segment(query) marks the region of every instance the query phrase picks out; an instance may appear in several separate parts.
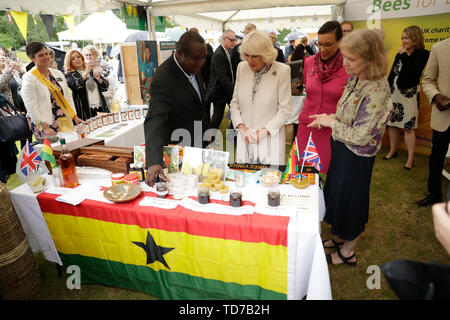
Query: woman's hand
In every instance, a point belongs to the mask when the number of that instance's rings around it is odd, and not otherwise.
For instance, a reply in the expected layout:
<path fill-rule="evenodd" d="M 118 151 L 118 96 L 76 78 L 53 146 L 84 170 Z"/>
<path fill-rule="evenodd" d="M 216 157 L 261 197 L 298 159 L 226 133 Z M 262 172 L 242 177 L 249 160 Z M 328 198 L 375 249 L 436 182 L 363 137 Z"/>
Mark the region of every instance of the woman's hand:
<path fill-rule="evenodd" d="M 404 46 L 401 46 L 398 51 L 399 54 L 402 54 L 406 52 L 406 50 Z"/>
<path fill-rule="evenodd" d="M 336 120 L 334 115 L 330 115 L 323 113 L 325 114 L 318 114 L 309 116 L 309 118 L 314 118 L 315 120 L 306 127 L 310 127 L 320 129 L 323 127 L 327 127 L 332 128 Z"/>
<path fill-rule="evenodd" d="M 265 128 L 263 128 L 261 129 L 256 131 L 256 143 L 258 143 L 265 138 L 265 137 L 269 135 L 269 131 Z"/>
<path fill-rule="evenodd" d="M 57 135 L 57 132 L 53 129 L 47 125 L 45 124 L 43 124 L 43 130 L 42 130 L 46 136 Z"/>
<path fill-rule="evenodd" d="M 244 125 L 245 124 L 239 124 L 237 128 L 239 131 L 243 140 L 247 146 L 248 144 L 256 142 L 257 138 L 255 135 L 255 133 Z"/>
<path fill-rule="evenodd" d="M 73 118 L 73 120 L 77 125 L 84 122 L 82 119 L 80 119 L 76 114 Z"/>

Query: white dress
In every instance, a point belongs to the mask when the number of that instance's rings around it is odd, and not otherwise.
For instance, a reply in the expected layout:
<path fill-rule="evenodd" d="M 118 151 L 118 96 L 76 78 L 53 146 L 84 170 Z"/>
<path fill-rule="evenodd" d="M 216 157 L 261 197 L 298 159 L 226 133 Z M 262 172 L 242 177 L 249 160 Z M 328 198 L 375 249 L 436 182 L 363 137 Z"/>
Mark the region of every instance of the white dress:
<path fill-rule="evenodd" d="M 262 128 L 266 128 L 271 133 L 257 144 L 245 144 L 239 132 L 237 137 L 236 160 L 237 163 L 255 163 L 275 165 L 285 165 L 285 124 L 291 114 L 291 84 L 290 67 L 282 63 L 274 62 L 268 71 L 262 75 L 254 100 L 252 100 L 252 91 L 254 79 L 254 73 L 250 68 L 247 62 L 243 61 L 238 66 L 236 74 L 236 81 L 234 89 L 233 98 L 230 104 L 231 114 L 232 121 L 235 127 L 242 123 L 247 127 L 255 131 Z"/>

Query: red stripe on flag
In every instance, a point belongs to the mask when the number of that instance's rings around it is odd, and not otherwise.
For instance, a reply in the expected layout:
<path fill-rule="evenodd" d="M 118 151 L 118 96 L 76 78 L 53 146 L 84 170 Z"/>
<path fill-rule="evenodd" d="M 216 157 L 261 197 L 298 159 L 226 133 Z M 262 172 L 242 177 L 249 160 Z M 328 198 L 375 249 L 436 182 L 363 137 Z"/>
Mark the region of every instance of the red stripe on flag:
<path fill-rule="evenodd" d="M 75 206 L 54 200 L 60 195 L 48 194 L 43 191 L 37 198 L 42 211 L 57 214 L 76 216 L 129 225 L 137 225 L 145 230 L 149 228 L 177 232 L 184 232 L 193 235 L 226 239 L 257 243 L 264 242 L 273 245 L 287 246 L 287 235 L 288 217 L 272 216 L 255 213 L 251 215 L 242 215 L 238 216 L 222 214 L 207 213 L 190 210 L 180 206 L 175 209 L 164 209 L 152 207 L 145 207 L 138 205 L 145 195 L 152 197 L 153 193 L 144 193 L 135 200 L 131 202 L 119 204 L 108 204 L 103 202 L 91 200 L 84 200 L 80 205 Z"/>

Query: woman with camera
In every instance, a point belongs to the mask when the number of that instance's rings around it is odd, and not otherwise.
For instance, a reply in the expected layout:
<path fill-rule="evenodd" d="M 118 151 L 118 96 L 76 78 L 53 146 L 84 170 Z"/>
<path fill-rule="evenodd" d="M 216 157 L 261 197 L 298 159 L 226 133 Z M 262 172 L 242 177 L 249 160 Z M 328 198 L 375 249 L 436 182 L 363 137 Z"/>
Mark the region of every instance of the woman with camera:
<path fill-rule="evenodd" d="M 105 99 L 102 93 L 108 90 L 109 83 L 102 71 L 98 57 L 98 51 L 92 46 L 88 46 L 83 49 L 84 55 L 77 49 L 71 49 L 66 54 L 64 64 L 67 82 L 72 91 L 73 98 L 77 113 L 81 119 L 86 120 L 96 116 L 98 112 L 108 113 L 109 109 Z"/>

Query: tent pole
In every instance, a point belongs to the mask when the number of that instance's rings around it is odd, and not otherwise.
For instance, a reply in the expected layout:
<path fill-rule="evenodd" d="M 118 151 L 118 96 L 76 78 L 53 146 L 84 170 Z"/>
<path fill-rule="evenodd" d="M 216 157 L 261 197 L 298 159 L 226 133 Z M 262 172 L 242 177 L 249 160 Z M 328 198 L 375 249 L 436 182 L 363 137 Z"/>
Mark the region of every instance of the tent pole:
<path fill-rule="evenodd" d="M 150 7 L 146 7 L 147 18 L 147 22 L 149 35 L 149 39 L 157 41 L 155 28 L 154 18 L 150 11 Z M 151 6 L 151 1 L 149 1 L 150 3 Z"/>

